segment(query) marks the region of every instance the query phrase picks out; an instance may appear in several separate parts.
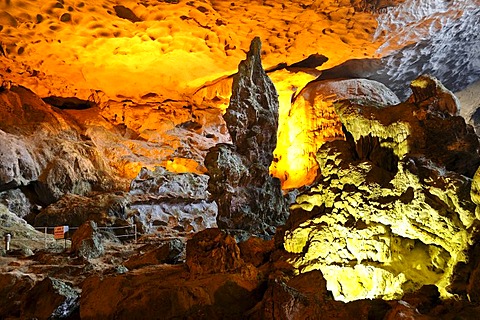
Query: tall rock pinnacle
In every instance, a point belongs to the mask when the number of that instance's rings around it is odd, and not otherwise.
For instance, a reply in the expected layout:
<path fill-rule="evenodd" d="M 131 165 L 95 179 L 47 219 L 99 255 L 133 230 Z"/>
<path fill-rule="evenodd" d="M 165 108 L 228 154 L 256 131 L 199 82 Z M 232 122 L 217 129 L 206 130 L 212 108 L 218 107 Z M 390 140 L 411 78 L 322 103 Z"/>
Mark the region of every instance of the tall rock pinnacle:
<path fill-rule="evenodd" d="M 276 142 L 278 122 L 278 98 L 274 85 L 268 77 L 262 67 L 260 55 L 261 43 L 257 36 L 252 42 L 246 59 L 239 64 L 239 72 L 234 76 L 230 104 L 224 117 L 234 145 L 218 144 L 210 150 L 206 158 L 205 163 L 210 177 L 208 190 L 217 202 L 219 209 L 217 223 L 220 228 L 242 230 L 259 235 L 268 236 L 273 234 L 276 226 L 281 224 L 285 221 L 288 210 L 280 188 L 280 181 L 269 174 L 269 167 L 272 161 Z"/>

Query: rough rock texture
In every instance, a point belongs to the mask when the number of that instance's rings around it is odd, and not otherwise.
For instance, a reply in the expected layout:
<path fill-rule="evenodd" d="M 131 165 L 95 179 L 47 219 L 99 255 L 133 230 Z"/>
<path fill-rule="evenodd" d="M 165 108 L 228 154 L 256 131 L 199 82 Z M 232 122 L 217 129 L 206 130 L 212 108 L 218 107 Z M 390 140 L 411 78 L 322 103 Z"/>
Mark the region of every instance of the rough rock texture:
<path fill-rule="evenodd" d="M 440 113 L 446 113 L 455 116 L 459 115 L 460 104 L 456 96 L 446 88 L 435 78 L 429 75 L 423 75 L 411 82 L 412 94 L 408 101 L 421 107 L 425 108 L 431 112 Z"/>
<path fill-rule="evenodd" d="M 23 192 L 19 189 L 15 188 L 16 189 L 9 189 L 3 192 L 0 192 L 0 202 L 6 206 L 10 212 L 14 212 L 18 216 L 21 218 L 24 218 L 31 213 L 31 206 L 30 202 Z"/>
<path fill-rule="evenodd" d="M 395 2 L 400 4 L 376 15 L 378 24 L 374 34 L 374 39 L 381 41 L 381 45 L 376 52 L 378 58 L 352 59 L 322 72 L 321 79 L 345 78 L 366 78 L 384 83 L 402 99 L 410 95 L 407 84 L 412 81 L 421 74 L 431 74 L 437 78 L 448 88 L 453 91 L 458 91 L 479 80 L 480 76 L 478 48 L 478 18 L 480 10 L 476 1 L 464 0 L 446 1 L 438 0 L 428 1 L 407 0 Z M 368 3 L 381 3 L 385 1 L 364 1 Z M 452 75 L 457 73 L 464 75 L 458 78 Z"/>
<path fill-rule="evenodd" d="M 279 130 L 277 147 L 275 151 L 275 159 L 271 169 L 273 175 L 280 178 L 283 189 L 296 188 L 311 184 L 315 179 L 318 167 L 315 156 L 317 150 L 325 142 L 339 139 L 344 140 L 345 136 L 342 130 L 342 126 L 334 107 L 335 102 L 347 99 L 363 104 L 368 104 L 383 107 L 400 103 L 396 95 L 384 85 L 375 81 L 364 79 L 336 79 L 332 80 L 313 81 L 306 85 L 295 97 L 282 126 Z"/>
<path fill-rule="evenodd" d="M 260 299 L 262 293 L 258 291 L 258 280 L 246 280 L 238 274 L 217 274 L 199 278 L 190 278 L 182 266 L 178 267 L 159 268 L 146 272 L 139 272 L 111 277 L 100 278 L 95 276 L 87 279 L 82 288 L 80 312 L 81 319 L 115 318 L 124 319 L 173 319 L 177 318 L 188 319 L 244 319 L 245 312 L 254 306 L 255 302 Z"/>
<path fill-rule="evenodd" d="M 226 229 L 239 229 L 266 236 L 274 234 L 274 227 L 283 223 L 287 215 L 287 211 L 284 199 L 281 192 L 279 180 L 271 177 L 269 173 L 269 167 L 273 158 L 273 151 L 275 147 L 278 122 L 278 101 L 276 92 L 272 82 L 266 75 L 261 65 L 260 54 L 261 43 L 258 37 L 252 41 L 251 47 L 246 59 L 239 64 L 239 72 L 234 77 L 230 104 L 224 117 L 234 145 L 220 144 L 210 150 L 206 157 L 205 162 L 210 177 L 208 189 L 217 203 L 219 212 L 217 219 L 218 227 Z"/>
<path fill-rule="evenodd" d="M 187 243 L 186 265 L 187 265 L 191 274 L 204 274 L 225 273 L 239 271 L 245 264 L 240 255 L 240 250 L 234 238 L 219 229 L 207 229 L 198 233 L 191 239 Z"/>
<path fill-rule="evenodd" d="M 21 308 L 25 294 L 34 286 L 36 279 L 29 275 L 18 272 L 12 272 L 10 273 L 4 273 L 0 274 L 0 296 L 5 298 L 0 300 L 0 316 L 3 320 L 8 317 L 20 317 L 22 313 Z M 10 297 L 9 299 L 5 299 L 6 297 Z"/>
<path fill-rule="evenodd" d="M 275 247 L 274 244 L 274 240 L 264 240 L 264 239 L 252 236 L 245 241 L 238 243 L 238 246 L 240 250 L 241 257 L 245 262 L 250 263 L 256 267 L 258 267 L 269 261 L 271 254 Z"/>
<path fill-rule="evenodd" d="M 478 141 L 471 127 L 467 127 L 463 119 L 450 115 L 451 109 L 441 107 L 450 103 L 449 96 L 440 95 L 429 104 L 424 102 L 406 103 L 386 108 L 379 108 L 346 102 L 334 105 L 344 128 L 347 140 L 326 143 L 320 148 L 317 157 L 321 174 L 314 186 L 297 197 L 297 204 L 292 206 L 293 211 L 285 228 L 285 249 L 297 255 L 290 260 L 300 273 L 320 269 L 327 281 L 327 287 L 337 299 L 348 301 L 364 298 L 395 298 L 419 288 L 424 284 L 436 284 L 444 296 L 456 264 L 468 259 L 467 252 L 478 218 L 470 194 L 471 181 L 472 169 L 479 165 Z M 450 128 L 448 133 L 440 128 Z M 416 95 L 429 95 L 425 92 Z"/>
<path fill-rule="evenodd" d="M 66 194 L 58 201 L 48 206 L 44 209 L 34 218 L 34 226 L 52 226 L 67 225 L 77 227 L 90 220 L 102 225 L 115 225 L 127 221 L 127 216 L 129 209 L 130 199 L 129 195 L 123 192 L 109 193 L 90 194 L 86 196 L 71 194 Z"/>
<path fill-rule="evenodd" d="M 162 228 L 174 228 L 178 231 L 185 232 L 198 232 L 207 228 L 216 227 L 217 206 L 215 202 L 209 200 L 209 195 L 207 190 L 208 180 L 208 176 L 192 173 L 173 173 L 168 171 L 161 167 L 156 167 L 154 171 L 143 168 L 135 179 L 131 182 L 130 191 L 131 202 L 130 207 L 132 211 L 131 215 L 143 226 L 145 232 L 162 231 Z"/>
<path fill-rule="evenodd" d="M 27 318 L 48 319 L 64 319 L 70 317 L 74 311 L 75 312 L 79 305 L 79 292 L 64 282 L 58 279 L 48 277 L 36 284 L 28 293 L 23 308 L 22 315 Z"/>
<path fill-rule="evenodd" d="M 28 195 L 39 205 L 47 205 L 57 200 L 65 193 L 85 194 L 93 189 L 101 190 L 110 187 L 113 180 L 107 170 L 100 170 L 105 167 L 93 145 L 87 141 L 83 141 L 77 131 L 75 126 L 62 111 L 51 107 L 44 103 L 41 99 L 28 89 L 18 86 L 11 86 L 9 90 L 0 90 L 0 113 L 2 120 L 0 124 L 0 191 L 23 187 L 22 192 L 27 191 Z M 19 215 L 26 215 L 23 211 Z"/>
<path fill-rule="evenodd" d="M 184 242 L 180 239 L 171 239 L 158 246 L 146 245 L 138 249 L 139 253 L 133 256 L 124 263 L 124 266 L 130 270 L 137 269 L 145 266 L 154 265 L 165 263 L 170 264 L 177 264 L 185 260 L 185 246 Z"/>
<path fill-rule="evenodd" d="M 88 260 L 89 259 L 98 258 L 104 254 L 104 247 L 102 241 L 102 237 L 99 231 L 95 222 L 91 221 L 88 221 L 78 228 L 72 236 L 72 240 L 71 251 L 79 256 Z"/>
<path fill-rule="evenodd" d="M 39 246 L 44 247 L 47 240 L 49 246 L 56 247 L 56 245 L 53 241 L 53 236 L 49 235 L 45 236 L 43 232 L 36 230 L 23 219 L 19 217 L 2 204 L 0 204 L 0 234 L 2 237 L 2 252 L 4 255 L 3 246 L 3 235 L 9 232 L 12 236 L 11 243 L 11 250 L 20 250 L 25 253 L 33 248 Z"/>
<path fill-rule="evenodd" d="M 412 91 L 416 92 L 403 104 L 383 109 L 368 105 L 364 106 L 353 103 L 338 103 L 335 107 L 341 121 L 356 142 L 356 151 L 361 158 L 366 157 L 378 164 L 382 162 L 384 167 L 391 160 L 381 159 L 382 155 L 377 152 L 384 147 L 391 150 L 395 156 L 401 159 L 406 155 L 422 155 L 441 167 L 472 178 L 480 162 L 478 138 L 471 127 L 466 125 L 463 118 L 456 116 L 457 100 L 452 94 L 431 77 L 422 76 L 411 83 Z M 382 139 L 386 141 L 380 143 L 377 139 Z M 445 128 L 452 128 L 446 132 Z M 370 132 L 366 132 L 367 127 Z"/>
<path fill-rule="evenodd" d="M 465 120 L 475 128 L 477 135 L 480 135 L 480 81 L 477 81 L 463 90 L 454 93 L 458 99 L 460 104 L 460 115 L 465 118 Z"/>
<path fill-rule="evenodd" d="M 28 89 L 13 84 L 0 89 L 0 168 L 0 199 L 16 213 L 32 222 L 39 209 L 61 200 L 65 207 L 70 199 L 62 199 L 66 194 L 91 197 L 92 192 L 110 192 L 114 190 L 126 190 L 131 180 L 137 176 L 142 167 L 153 167 L 162 165 L 172 172 L 206 172 L 203 161 L 208 149 L 217 143 L 229 141 L 220 110 L 206 106 L 194 106 L 185 101 L 170 102 L 141 105 L 124 102 L 108 101 L 98 92 L 92 94 L 83 110 L 64 102 L 61 109 L 49 105 Z M 211 202 L 199 206 L 212 215 Z M 20 206 L 16 200 L 29 199 Z M 195 211 L 193 207 L 187 210 Z"/>

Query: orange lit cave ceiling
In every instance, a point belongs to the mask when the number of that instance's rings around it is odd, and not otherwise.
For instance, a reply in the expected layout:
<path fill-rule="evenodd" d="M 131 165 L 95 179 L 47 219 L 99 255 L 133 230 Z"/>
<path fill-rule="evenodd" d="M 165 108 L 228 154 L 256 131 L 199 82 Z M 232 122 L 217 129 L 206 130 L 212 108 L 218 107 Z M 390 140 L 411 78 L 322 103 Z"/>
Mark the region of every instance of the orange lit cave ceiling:
<path fill-rule="evenodd" d="M 262 39 L 262 62 L 279 95 L 279 127 L 278 146 L 271 172 L 282 180 L 284 189 L 298 187 L 313 182 L 317 169 L 315 154 L 322 142 L 344 137 L 332 103 L 339 98 L 352 98 L 350 92 L 336 97 L 322 97 L 313 85 L 305 86 L 321 74 L 325 77 L 370 78 L 404 89 L 411 79 L 405 80 L 400 66 L 414 64 L 418 68 L 408 71 L 412 78 L 428 70 L 444 70 L 447 74 L 450 66 L 432 66 L 418 57 L 421 52 L 441 52 L 442 42 L 434 49 L 425 50 L 425 44 L 417 41 L 435 31 L 455 46 L 456 61 L 471 61 L 462 53 L 471 51 L 466 44 L 456 46 L 452 38 L 461 33 L 466 39 L 476 32 L 458 33 L 456 28 L 444 27 L 452 32 L 438 33 L 444 23 L 471 11 L 465 5 L 476 6 L 473 0 L 458 0 L 446 10 L 442 1 L 436 1 L 426 9 L 413 1 L 377 1 L 374 7 L 367 0 L 349 1 L 127 1 L 0 1 L 0 81 L 23 85 L 42 97 L 74 97 L 93 102 L 89 110 L 68 110 L 69 114 L 81 125 L 84 135 L 91 139 L 120 174 L 130 179 L 136 176 L 141 167 L 161 165 L 176 172 L 189 171 L 204 173 L 203 158 L 207 149 L 217 143 L 230 141 L 221 115 L 229 103 L 232 77 L 255 35 Z M 361 67 L 347 64 L 356 59 L 367 59 Z M 379 15 L 378 10 L 388 6 L 395 9 Z M 408 44 L 409 51 L 389 55 Z M 467 74 L 458 64 L 453 64 L 458 73 Z M 430 68 L 418 69 L 420 59 Z M 384 65 L 382 74 L 378 72 L 379 65 Z M 472 19 L 468 26 L 477 26 Z M 408 33 L 411 26 L 416 32 Z M 443 61 L 441 55 L 436 60 Z"/>
<path fill-rule="evenodd" d="M 70 1 L 26 1 L 1 2 L 0 15 L 2 49 L 8 59 L 2 59 L 3 68 L 10 67 L 9 79 L 30 88 L 41 96 L 56 95 L 86 98 L 90 95 L 90 90 L 100 90 L 111 98 L 126 98 L 137 99 L 152 92 L 163 98 L 175 99 L 190 92 L 206 82 L 235 72 L 239 61 L 243 59 L 250 42 L 255 35 L 263 40 L 263 63 L 266 68 L 282 63 L 292 64 L 316 53 L 324 55 L 329 59 L 323 67 L 331 67 L 351 58 L 372 57 L 379 44 L 372 44 L 372 35 L 377 23 L 371 14 L 355 11 L 349 1 L 314 1 L 307 4 L 302 1 Z"/>

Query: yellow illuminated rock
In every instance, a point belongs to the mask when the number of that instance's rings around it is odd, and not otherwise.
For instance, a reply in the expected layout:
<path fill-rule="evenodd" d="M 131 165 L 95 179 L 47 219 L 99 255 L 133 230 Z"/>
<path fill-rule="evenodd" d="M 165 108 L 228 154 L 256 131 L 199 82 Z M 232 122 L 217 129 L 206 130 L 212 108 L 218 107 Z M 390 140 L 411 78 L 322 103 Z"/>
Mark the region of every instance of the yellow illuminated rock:
<path fill-rule="evenodd" d="M 334 105 L 336 101 L 347 99 L 358 101 L 368 101 L 376 105 L 381 106 L 396 104 L 400 102 L 394 93 L 380 83 L 364 79 L 352 79 L 342 80 L 328 80 L 312 82 L 303 88 L 296 96 L 292 104 L 288 109 L 284 107 L 289 103 L 283 102 L 284 112 L 281 108 L 277 147 L 274 153 L 276 160 L 271 167 L 272 174 L 280 179 L 284 189 L 296 188 L 311 184 L 314 180 L 317 174 L 318 167 L 315 155 L 320 146 L 325 142 L 345 138 L 342 129 L 342 122 Z M 351 124 L 360 126 L 365 125 L 356 121 L 353 113 Z"/>
<path fill-rule="evenodd" d="M 475 203 L 479 203 L 478 171 L 473 181 L 457 172 L 446 170 L 444 166 L 429 159 L 424 155 L 417 157 L 418 150 L 426 150 L 425 141 L 420 139 L 429 136 L 424 114 L 408 103 L 381 109 L 350 103 L 337 103 L 334 107 L 347 132 L 351 135 L 353 141 L 335 141 L 323 144 L 316 155 L 320 176 L 308 191 L 298 196 L 291 209 L 296 212 L 297 220 L 301 211 L 305 212 L 303 221 L 286 230 L 284 248 L 295 255 L 290 261 L 299 273 L 315 270 L 321 270 L 335 299 L 346 301 L 368 298 L 399 299 L 405 292 L 411 292 L 427 284 L 436 284 L 443 296 L 449 296 L 448 287 L 457 263 L 467 261 L 466 253 L 470 245 L 477 220 Z M 446 154 L 457 149 L 446 145 L 441 150 Z M 446 143 L 454 145 L 457 138 L 453 135 Z M 434 121 L 435 116 L 431 115 L 428 121 Z M 455 121 L 448 117 L 444 121 Z M 440 114 L 437 119 L 445 119 Z"/>

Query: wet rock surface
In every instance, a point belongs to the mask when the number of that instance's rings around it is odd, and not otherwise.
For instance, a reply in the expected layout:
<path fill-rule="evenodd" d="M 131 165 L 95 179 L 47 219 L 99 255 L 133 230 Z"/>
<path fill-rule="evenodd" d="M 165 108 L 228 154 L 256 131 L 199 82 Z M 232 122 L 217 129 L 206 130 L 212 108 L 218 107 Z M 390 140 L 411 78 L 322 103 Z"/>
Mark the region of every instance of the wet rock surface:
<path fill-rule="evenodd" d="M 234 145 L 220 144 L 210 150 L 205 159 L 209 177 L 208 189 L 218 205 L 218 212 L 217 223 L 220 228 L 245 230 L 255 234 L 266 236 L 273 235 L 275 227 L 283 223 L 287 215 L 287 208 L 280 187 L 280 181 L 270 176 L 269 167 L 273 159 L 273 151 L 276 145 L 278 120 L 278 98 L 275 88 L 263 69 L 261 64 L 260 55 L 261 42 L 259 38 L 255 38 L 252 43 L 246 60 L 242 61 L 239 66 L 239 72 L 234 76 L 231 100 L 224 117 Z"/>

